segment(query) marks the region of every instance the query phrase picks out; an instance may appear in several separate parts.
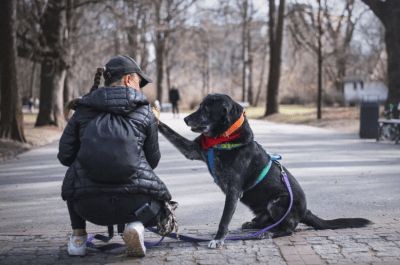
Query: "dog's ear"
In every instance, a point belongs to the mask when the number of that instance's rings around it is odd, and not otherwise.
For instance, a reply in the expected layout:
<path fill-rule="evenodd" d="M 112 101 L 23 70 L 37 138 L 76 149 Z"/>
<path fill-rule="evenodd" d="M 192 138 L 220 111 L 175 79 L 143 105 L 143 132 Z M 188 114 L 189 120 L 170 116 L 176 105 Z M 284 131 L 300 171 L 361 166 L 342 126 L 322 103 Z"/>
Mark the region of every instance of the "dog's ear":
<path fill-rule="evenodd" d="M 222 105 L 223 109 L 222 107 L 222 115 L 226 117 L 230 111 L 230 107 L 229 104 L 228 104 L 225 102 L 223 102 Z"/>
<path fill-rule="evenodd" d="M 228 123 L 232 123 L 238 119 L 243 112 L 243 107 L 232 99 L 232 98 L 227 95 L 224 95 L 225 99 L 222 104 L 223 108 L 224 116 L 226 116 L 228 120 Z"/>
<path fill-rule="evenodd" d="M 240 104 L 232 100 L 232 105 L 231 109 L 230 116 L 234 118 L 235 120 L 238 119 L 243 112 L 244 109 L 243 108 Z"/>

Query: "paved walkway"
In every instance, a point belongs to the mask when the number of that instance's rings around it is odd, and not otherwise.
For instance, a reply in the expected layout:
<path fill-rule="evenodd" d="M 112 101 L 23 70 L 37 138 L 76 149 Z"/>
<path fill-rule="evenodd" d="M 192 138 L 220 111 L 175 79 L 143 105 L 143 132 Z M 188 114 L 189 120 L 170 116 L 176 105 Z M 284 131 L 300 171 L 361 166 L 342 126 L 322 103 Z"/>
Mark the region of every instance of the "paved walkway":
<path fill-rule="evenodd" d="M 210 264 L 400 264 L 400 146 L 389 143 L 377 143 L 372 140 L 360 140 L 355 136 L 304 126 L 282 125 L 259 121 L 251 121 L 257 141 L 264 145 L 268 151 L 283 154 L 284 163 L 297 178 L 306 192 L 309 209 L 323 218 L 352 217 L 365 217 L 371 219 L 375 224 L 363 229 L 352 229 L 316 231 L 301 225 L 293 236 L 276 239 L 230 242 L 221 250 L 209 250 L 206 243 L 198 244 L 183 243 L 167 240 L 163 245 L 149 250 L 145 259 L 126 258 L 121 248 L 112 253 L 99 253 L 92 251 L 85 257 L 67 257 L 66 246 L 69 231 L 69 222 L 65 204 L 60 198 L 61 182 L 66 169 L 59 165 L 56 159 L 57 143 L 30 151 L 15 159 L 0 163 L 0 264 Z M 212 181 L 203 163 L 185 160 L 165 139 L 160 137 L 162 160 L 157 170 L 158 175 L 166 182 L 174 197 L 180 204 L 177 214 L 181 232 L 208 238 L 216 231 L 225 198 Z M 230 225 L 231 233 L 239 233 L 240 224 L 251 218 L 251 213 L 240 204 Z M 168 115 L 163 114 L 162 119 L 189 138 L 196 136 L 186 128 L 181 120 L 174 120 Z M 105 232 L 105 228 L 89 225 L 89 232 Z M 153 234 L 146 234 L 146 238 L 156 240 Z M 117 236 L 114 242 L 123 242 Z"/>

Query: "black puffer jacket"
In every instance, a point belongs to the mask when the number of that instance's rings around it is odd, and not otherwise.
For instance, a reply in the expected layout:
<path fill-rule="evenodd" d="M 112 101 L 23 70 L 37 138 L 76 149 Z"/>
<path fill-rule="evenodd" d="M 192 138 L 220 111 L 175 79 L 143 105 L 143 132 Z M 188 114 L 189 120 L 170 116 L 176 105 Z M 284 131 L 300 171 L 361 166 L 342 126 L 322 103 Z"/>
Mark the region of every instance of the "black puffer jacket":
<path fill-rule="evenodd" d="M 124 87 L 107 87 L 99 88 L 86 95 L 78 102 L 76 111 L 68 123 L 60 140 L 58 158 L 62 164 L 69 167 L 65 176 L 62 187 L 62 199 L 67 200 L 76 199 L 95 196 L 101 194 L 148 194 L 159 200 L 170 200 L 171 196 L 166 186 L 155 174 L 152 169 L 156 167 L 159 161 L 160 157 L 158 142 L 158 131 L 157 124 L 146 97 L 141 93 L 135 90 Z M 81 142 L 85 129 L 89 122 L 102 113 L 110 113 L 124 117 L 133 128 L 138 146 L 140 161 L 137 171 L 129 179 L 129 183 L 113 184 L 102 183 L 94 181 L 92 177 L 88 176 L 88 172 L 82 166 L 77 157 Z M 96 150 L 93 150 L 93 156 L 96 156 Z"/>

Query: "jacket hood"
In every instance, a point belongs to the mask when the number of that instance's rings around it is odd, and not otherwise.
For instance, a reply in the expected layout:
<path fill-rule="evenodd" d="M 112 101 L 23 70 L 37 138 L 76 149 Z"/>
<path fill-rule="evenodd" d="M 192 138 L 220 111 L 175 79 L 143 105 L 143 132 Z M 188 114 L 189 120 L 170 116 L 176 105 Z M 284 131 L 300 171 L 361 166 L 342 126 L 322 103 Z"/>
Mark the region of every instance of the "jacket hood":
<path fill-rule="evenodd" d="M 139 91 L 123 86 L 118 86 L 116 87 L 101 87 L 89 93 L 82 97 L 77 104 L 79 106 L 84 106 L 95 109 L 100 111 L 112 113 L 117 114 L 125 114 L 129 113 L 133 111 L 138 107 L 144 105 L 148 105 L 149 103 L 145 95 Z"/>

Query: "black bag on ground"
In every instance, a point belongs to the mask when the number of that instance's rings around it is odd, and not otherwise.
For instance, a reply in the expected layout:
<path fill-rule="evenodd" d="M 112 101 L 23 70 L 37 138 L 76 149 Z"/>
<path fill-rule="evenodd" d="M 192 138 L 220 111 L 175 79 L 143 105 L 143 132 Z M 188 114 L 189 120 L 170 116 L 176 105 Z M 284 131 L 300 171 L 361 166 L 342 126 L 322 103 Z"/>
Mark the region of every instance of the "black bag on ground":
<path fill-rule="evenodd" d="M 139 154 L 140 154 L 136 136 L 132 125 L 122 116 L 109 113 L 102 113 L 89 122 L 82 136 L 80 149 L 77 158 L 82 166 L 88 173 L 88 177 L 94 181 L 108 183 L 112 184 L 129 183 L 130 176 L 136 173 L 138 167 L 140 162 Z"/>

